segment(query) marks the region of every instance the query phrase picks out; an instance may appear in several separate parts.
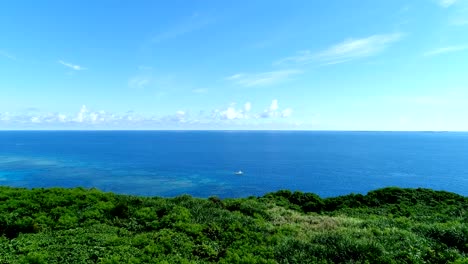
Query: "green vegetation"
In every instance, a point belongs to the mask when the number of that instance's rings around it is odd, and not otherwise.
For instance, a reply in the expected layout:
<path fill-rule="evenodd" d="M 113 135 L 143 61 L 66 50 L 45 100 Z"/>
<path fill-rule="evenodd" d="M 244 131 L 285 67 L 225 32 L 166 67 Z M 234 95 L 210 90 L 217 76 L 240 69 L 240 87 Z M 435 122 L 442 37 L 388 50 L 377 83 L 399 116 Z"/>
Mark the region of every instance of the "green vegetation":
<path fill-rule="evenodd" d="M 228 263 L 468 263 L 468 198 L 452 193 L 421 189 L 386 188 L 370 192 L 366 195 L 354 194 L 339 197 L 323 199 L 313 194 L 298 192 L 280 191 L 260 197 L 222 200 L 218 198 L 200 199 L 185 195 L 174 198 L 138 197 L 106 193 L 93 189 L 24 189 L 0 187 L 0 263 Z"/>

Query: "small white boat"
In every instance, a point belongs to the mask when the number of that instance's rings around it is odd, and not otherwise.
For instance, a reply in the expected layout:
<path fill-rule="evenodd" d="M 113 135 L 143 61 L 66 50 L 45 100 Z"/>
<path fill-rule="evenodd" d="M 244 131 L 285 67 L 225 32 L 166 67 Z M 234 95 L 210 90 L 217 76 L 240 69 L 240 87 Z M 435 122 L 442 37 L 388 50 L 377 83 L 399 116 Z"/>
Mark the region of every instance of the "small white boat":
<path fill-rule="evenodd" d="M 243 172 L 240 170 L 234 173 L 236 175 L 243 175 Z"/>

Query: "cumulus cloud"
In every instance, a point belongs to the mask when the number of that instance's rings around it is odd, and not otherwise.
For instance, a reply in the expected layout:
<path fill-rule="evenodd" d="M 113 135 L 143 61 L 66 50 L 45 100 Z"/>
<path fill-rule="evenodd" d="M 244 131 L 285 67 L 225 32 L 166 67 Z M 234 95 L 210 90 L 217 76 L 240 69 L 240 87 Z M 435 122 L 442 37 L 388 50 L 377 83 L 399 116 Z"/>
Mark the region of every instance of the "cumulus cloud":
<path fill-rule="evenodd" d="M 83 123 L 81 122 L 85 121 L 87 113 L 88 113 L 87 107 L 84 105 L 83 105 L 78 113 L 76 118 L 75 121 L 79 123 Z"/>
<path fill-rule="evenodd" d="M 227 120 L 242 119 L 245 117 L 244 113 L 242 110 L 238 110 L 236 109 L 232 106 L 231 106 L 227 108 L 227 109 L 220 112 L 220 117 L 223 119 Z"/>
<path fill-rule="evenodd" d="M 268 109 L 265 109 L 263 113 L 261 115 L 262 118 L 269 118 L 278 116 L 278 111 L 277 111 L 279 107 L 277 99 L 273 99 Z"/>
<path fill-rule="evenodd" d="M 290 108 L 281 109 L 277 99 L 273 99 L 267 109 L 259 113 L 252 112 L 252 105 L 250 102 L 246 102 L 242 107 L 237 108 L 234 103 L 222 110 L 214 110 L 212 113 L 211 119 L 230 120 L 249 120 L 253 122 L 258 119 L 279 118 L 289 118 L 292 114 L 292 109 Z"/>
<path fill-rule="evenodd" d="M 137 120 L 133 120 L 134 123 L 142 123 L 157 124 L 161 123 L 166 124 L 185 124 L 193 122 L 191 121 L 189 113 L 183 110 L 179 110 L 174 113 L 175 114 L 170 114 L 165 116 L 159 117 L 146 117 L 140 116 L 138 122 Z"/>
<path fill-rule="evenodd" d="M 278 100 L 276 99 L 274 99 L 271 104 L 270 107 L 270 111 L 274 111 L 278 110 L 279 106 L 278 108 Z"/>
<path fill-rule="evenodd" d="M 67 115 L 63 114 L 59 114 L 58 113 L 57 118 L 60 123 L 63 123 L 67 121 Z"/>
<path fill-rule="evenodd" d="M 184 122 L 186 121 L 187 113 L 184 111 L 180 110 L 176 112 L 176 120 L 179 122 Z"/>
<path fill-rule="evenodd" d="M 274 99 L 263 112 L 257 113 L 252 111 L 253 107 L 251 102 L 246 102 L 238 107 L 233 103 L 221 110 L 215 110 L 211 112 L 199 111 L 198 114 L 192 115 L 186 110 L 179 110 L 172 114 L 160 116 L 146 116 L 130 111 L 123 113 L 111 113 L 101 110 L 97 111 L 89 108 L 84 104 L 74 113 L 45 113 L 38 110 L 19 113 L 10 113 L 8 112 L 0 113 L 0 126 L 13 127 L 21 127 L 54 128 L 58 127 L 67 128 L 126 128 L 153 127 L 157 126 L 162 127 L 199 124 L 207 124 L 211 125 L 235 123 L 256 124 L 260 119 L 273 118 L 286 118 L 292 116 L 292 108 L 281 108 L 277 99 Z"/>
<path fill-rule="evenodd" d="M 251 110 L 251 106 L 252 107 L 250 102 L 246 102 L 244 105 L 244 108 L 245 112 L 249 112 Z"/>
<path fill-rule="evenodd" d="M 123 118 L 121 116 L 116 118 L 116 115 L 112 115 L 108 114 L 104 111 L 90 111 L 84 104 L 75 115 L 69 115 L 61 113 L 42 113 L 39 111 L 29 111 L 25 113 L 17 114 L 14 115 L 10 114 L 7 116 L 4 114 L 0 114 L 0 117 L 4 116 L 8 118 L 0 118 L 0 121 L 17 123 L 22 124 L 32 123 L 33 124 L 95 124 L 104 123 L 117 120 L 121 120 Z"/>
<path fill-rule="evenodd" d="M 0 123 L 29 124 L 46 124 L 57 123 L 66 121 L 64 115 L 55 113 L 47 113 L 45 114 L 35 113 L 13 114 L 8 113 L 0 113 Z"/>
<path fill-rule="evenodd" d="M 293 111 L 292 110 L 291 108 L 288 108 L 284 109 L 281 113 L 281 117 L 282 117 L 286 118 L 291 116 Z"/>

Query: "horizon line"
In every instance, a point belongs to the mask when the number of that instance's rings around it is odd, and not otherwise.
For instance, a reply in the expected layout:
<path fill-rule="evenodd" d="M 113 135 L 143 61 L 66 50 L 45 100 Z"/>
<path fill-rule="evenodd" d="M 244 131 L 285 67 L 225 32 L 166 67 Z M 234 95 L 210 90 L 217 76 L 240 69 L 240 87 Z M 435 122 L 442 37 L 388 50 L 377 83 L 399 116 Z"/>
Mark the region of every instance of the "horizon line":
<path fill-rule="evenodd" d="M 138 132 L 182 132 L 273 132 L 282 132 L 280 131 L 289 132 L 417 132 L 440 133 L 467 133 L 468 130 L 350 130 L 342 129 L 344 130 L 334 129 L 267 129 L 0 129 L 0 132 L 58 132 L 118 132 L 120 131 L 125 132 L 129 132 L 133 131 Z"/>

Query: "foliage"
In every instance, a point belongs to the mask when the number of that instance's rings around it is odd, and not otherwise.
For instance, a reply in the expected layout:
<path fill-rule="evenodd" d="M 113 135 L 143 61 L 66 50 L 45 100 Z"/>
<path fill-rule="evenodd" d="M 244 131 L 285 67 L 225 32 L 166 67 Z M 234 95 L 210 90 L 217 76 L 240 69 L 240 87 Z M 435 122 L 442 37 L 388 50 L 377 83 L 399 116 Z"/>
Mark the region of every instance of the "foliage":
<path fill-rule="evenodd" d="M 200 199 L 185 195 L 173 198 L 139 197 L 105 193 L 95 189 L 74 188 L 26 189 L 0 187 L 0 263 L 239 263 L 468 263 L 468 198 L 452 193 L 422 189 L 386 188 L 370 192 L 366 195 L 356 194 L 323 199 L 314 194 L 282 190 L 265 196 L 223 200 L 216 197 Z"/>

